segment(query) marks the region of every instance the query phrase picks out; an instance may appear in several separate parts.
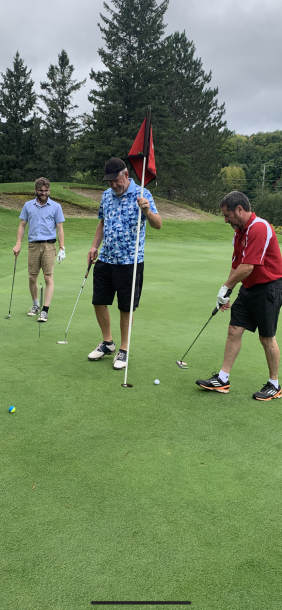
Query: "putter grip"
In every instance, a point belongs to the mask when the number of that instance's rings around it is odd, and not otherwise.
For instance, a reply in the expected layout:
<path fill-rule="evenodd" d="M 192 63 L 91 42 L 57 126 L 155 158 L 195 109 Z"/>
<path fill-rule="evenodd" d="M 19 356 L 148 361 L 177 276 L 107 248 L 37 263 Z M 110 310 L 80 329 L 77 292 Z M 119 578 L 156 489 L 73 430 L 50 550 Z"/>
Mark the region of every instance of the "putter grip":
<path fill-rule="evenodd" d="M 225 295 L 225 297 L 230 296 L 232 292 L 232 289 L 228 289 Z M 216 306 L 212 313 L 212 316 L 214 316 L 219 310 Z"/>
<path fill-rule="evenodd" d="M 93 263 L 94 265 L 94 260 L 90 260 L 87 270 L 86 275 L 85 273 L 85 278 L 87 278 L 91 267 L 92 265 Z"/>

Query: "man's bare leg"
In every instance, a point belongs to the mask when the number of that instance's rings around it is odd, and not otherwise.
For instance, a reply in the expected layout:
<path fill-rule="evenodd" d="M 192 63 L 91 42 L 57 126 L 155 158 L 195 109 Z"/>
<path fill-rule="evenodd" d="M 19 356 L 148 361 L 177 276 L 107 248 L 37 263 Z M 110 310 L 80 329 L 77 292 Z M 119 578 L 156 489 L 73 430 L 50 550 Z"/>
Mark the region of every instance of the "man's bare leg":
<path fill-rule="evenodd" d="M 38 275 L 29 274 L 29 287 L 32 300 L 35 301 L 38 297 L 38 286 L 37 281 Z"/>
<path fill-rule="evenodd" d="M 225 347 L 224 361 L 223 362 L 222 369 L 226 374 L 230 374 L 231 369 L 239 353 L 241 346 L 242 340 L 242 336 L 244 332 L 245 328 L 229 325 L 228 331 L 228 335 Z"/>
<path fill-rule="evenodd" d="M 120 320 L 121 340 L 121 349 L 127 351 L 128 335 L 128 331 L 130 315 L 130 312 L 126 312 L 120 311 Z"/>
<path fill-rule="evenodd" d="M 104 341 L 109 342 L 112 340 L 111 328 L 110 323 L 110 316 L 108 308 L 106 305 L 94 305 L 95 312 L 97 320 L 102 332 L 103 338 Z"/>
<path fill-rule="evenodd" d="M 263 337 L 259 337 L 264 349 L 269 370 L 269 375 L 270 379 L 277 380 L 279 371 L 280 351 L 275 337 Z"/>
<path fill-rule="evenodd" d="M 46 288 L 45 287 L 44 302 L 44 306 L 49 307 L 51 302 L 54 290 L 54 284 L 53 275 L 44 275 L 45 282 Z"/>

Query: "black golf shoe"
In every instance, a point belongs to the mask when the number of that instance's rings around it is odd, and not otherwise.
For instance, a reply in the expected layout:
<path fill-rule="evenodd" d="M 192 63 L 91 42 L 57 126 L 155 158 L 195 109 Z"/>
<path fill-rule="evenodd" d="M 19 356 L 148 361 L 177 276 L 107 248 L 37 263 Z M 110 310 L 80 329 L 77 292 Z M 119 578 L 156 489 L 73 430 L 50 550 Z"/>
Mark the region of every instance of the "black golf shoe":
<path fill-rule="evenodd" d="M 200 379 L 196 381 L 196 384 L 205 389 L 209 390 L 213 390 L 222 393 L 228 393 L 229 391 L 230 386 L 230 382 L 228 381 L 225 383 L 220 379 L 218 374 L 214 373 L 213 373 L 211 378 L 207 380 L 202 380 Z"/>
<path fill-rule="evenodd" d="M 270 401 L 271 399 L 278 398 L 278 399 L 282 397 L 281 391 L 281 387 L 279 384 L 278 389 L 272 384 L 272 383 L 268 381 L 262 388 L 261 390 L 253 394 L 253 398 L 257 400 L 264 401 Z"/>

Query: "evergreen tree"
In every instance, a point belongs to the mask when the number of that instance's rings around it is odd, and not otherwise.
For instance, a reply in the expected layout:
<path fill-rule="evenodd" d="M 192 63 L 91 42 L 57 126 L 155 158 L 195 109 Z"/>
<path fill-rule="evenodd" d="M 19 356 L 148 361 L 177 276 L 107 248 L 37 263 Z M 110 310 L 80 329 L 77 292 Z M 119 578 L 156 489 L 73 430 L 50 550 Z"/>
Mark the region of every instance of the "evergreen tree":
<path fill-rule="evenodd" d="M 91 169 L 101 172 L 101 161 L 115 155 L 125 160 L 128 152 L 146 114 L 148 105 L 151 105 L 154 118 L 154 127 L 156 120 L 156 108 L 162 105 L 166 59 L 163 54 L 161 41 L 164 31 L 163 17 L 168 5 L 168 0 L 164 0 L 159 6 L 155 0 L 113 0 L 114 10 L 104 1 L 104 7 L 111 17 L 101 16 L 104 26 L 98 24 L 106 42 L 106 49 L 100 48 L 98 52 L 107 70 L 95 72 L 91 70 L 90 77 L 98 87 L 90 92 L 89 99 L 94 106 L 91 117 L 85 117 L 86 129 L 82 144 L 84 158 L 82 169 Z M 161 112 L 157 114 L 161 117 Z"/>
<path fill-rule="evenodd" d="M 169 71 L 167 77 L 165 102 L 173 122 L 173 135 L 169 140 L 169 153 L 163 172 L 162 182 L 168 189 L 186 198 L 189 203 L 197 203 L 208 209 L 212 209 L 216 205 L 221 186 L 220 177 L 222 147 L 224 142 L 230 133 L 226 128 L 226 123 L 223 119 L 225 111 L 224 103 L 220 107 L 217 100 L 218 90 L 208 87 L 213 74 L 204 72 L 201 59 L 195 57 L 195 45 L 187 39 L 185 32 L 181 33 L 177 32 L 164 41 L 170 61 Z"/>
<path fill-rule="evenodd" d="M 11 182 L 24 180 L 29 178 L 30 170 L 32 168 L 35 154 L 35 133 L 38 126 L 38 120 L 35 112 L 36 98 L 36 94 L 33 88 L 35 83 L 31 78 L 31 72 L 24 64 L 24 60 L 20 58 L 19 52 L 17 52 L 13 61 L 13 69 L 7 69 L 5 74 L 1 73 L 2 81 L 0 84 L 0 181 L 5 182 Z"/>
<path fill-rule="evenodd" d="M 46 108 L 39 108 L 44 117 L 43 122 L 41 156 L 44 173 L 51 179 L 57 181 L 61 181 L 69 179 L 72 169 L 72 147 L 76 136 L 80 129 L 78 118 L 70 115 L 79 107 L 72 103 L 73 94 L 77 91 L 85 84 L 86 80 L 79 82 L 71 78 L 75 68 L 70 63 L 68 56 L 64 49 L 58 56 L 58 65 L 50 65 L 47 74 L 47 81 L 40 83 L 42 90 L 46 92 L 39 97 L 44 101 Z"/>
<path fill-rule="evenodd" d="M 99 86 L 90 92 L 89 99 L 94 105 L 92 115 L 85 118 L 86 128 L 80 147 L 81 154 L 80 167 L 82 171 L 89 169 L 101 175 L 103 161 L 113 155 L 125 160 L 134 139 L 146 114 L 147 106 L 151 104 L 155 152 L 158 175 L 158 191 L 171 199 L 178 195 L 190 202 L 197 202 L 210 210 L 220 187 L 221 153 L 222 145 L 228 134 L 223 116 L 225 111 L 224 104 L 219 106 L 217 100 L 218 91 L 209 87 L 212 73 L 204 74 L 201 60 L 194 57 L 195 47 L 186 37 L 185 32 L 164 38 L 164 16 L 169 0 L 165 0 L 158 6 L 155 0 L 113 0 L 114 9 L 104 2 L 104 6 L 110 17 L 101 16 L 105 25 L 100 27 L 107 47 L 98 51 L 107 70 L 97 72 L 91 71 L 90 76 Z"/>

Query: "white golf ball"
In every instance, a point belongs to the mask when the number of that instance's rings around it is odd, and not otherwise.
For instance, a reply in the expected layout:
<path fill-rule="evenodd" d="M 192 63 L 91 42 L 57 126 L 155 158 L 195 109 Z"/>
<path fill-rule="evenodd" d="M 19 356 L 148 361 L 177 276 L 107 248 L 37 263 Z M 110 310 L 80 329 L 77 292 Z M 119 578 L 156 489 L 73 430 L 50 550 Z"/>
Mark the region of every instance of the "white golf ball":
<path fill-rule="evenodd" d="M 155 385 L 159 385 L 160 383 L 160 382 L 157 378 L 154 382 Z"/>

